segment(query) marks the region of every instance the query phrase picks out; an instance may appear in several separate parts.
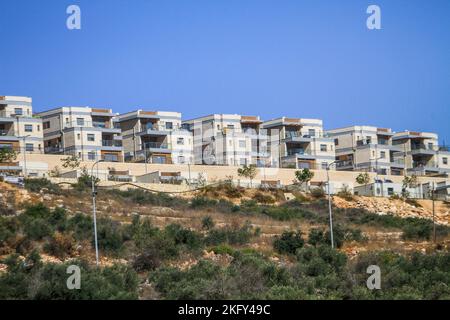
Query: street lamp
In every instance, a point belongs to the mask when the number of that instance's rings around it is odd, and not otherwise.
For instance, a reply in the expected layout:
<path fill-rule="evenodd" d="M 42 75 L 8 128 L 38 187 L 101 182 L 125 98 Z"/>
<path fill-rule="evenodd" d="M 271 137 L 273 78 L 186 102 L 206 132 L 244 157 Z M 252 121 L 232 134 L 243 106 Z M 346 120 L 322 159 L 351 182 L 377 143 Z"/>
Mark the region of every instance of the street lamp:
<path fill-rule="evenodd" d="M 338 162 L 337 160 L 328 164 L 326 168 L 327 176 L 327 189 L 328 197 L 329 217 L 330 227 L 331 243 L 331 247 L 334 248 L 333 226 L 332 213 L 331 195 L 330 190 L 330 183 L 329 172 L 331 165 L 332 165 Z"/>
<path fill-rule="evenodd" d="M 100 162 L 104 162 L 104 160 L 98 160 L 92 165 L 91 172 L 91 177 L 92 191 L 93 209 L 94 229 L 95 244 L 96 258 L 96 265 L 99 266 L 99 260 L 98 243 L 97 232 L 96 211 L 96 198 L 95 183 L 95 179 L 93 174 L 94 166 L 97 165 L 97 173 L 98 171 L 98 163 Z"/>
<path fill-rule="evenodd" d="M 19 137 L 19 139 L 23 139 L 24 149 L 22 150 L 24 150 L 23 154 L 24 158 L 24 178 L 28 177 L 27 176 L 27 172 L 26 155 L 26 138 L 30 137 L 30 135 L 25 135 L 27 136 L 23 136 Z"/>

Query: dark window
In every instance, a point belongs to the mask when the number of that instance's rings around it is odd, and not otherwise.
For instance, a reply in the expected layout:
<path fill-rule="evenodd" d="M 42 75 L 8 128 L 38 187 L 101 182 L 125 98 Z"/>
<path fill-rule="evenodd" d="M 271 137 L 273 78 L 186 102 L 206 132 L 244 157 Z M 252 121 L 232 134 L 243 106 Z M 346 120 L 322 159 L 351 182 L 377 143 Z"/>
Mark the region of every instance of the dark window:
<path fill-rule="evenodd" d="M 25 132 L 32 132 L 33 130 L 33 126 L 31 125 L 25 125 L 24 128 L 25 128 Z"/>

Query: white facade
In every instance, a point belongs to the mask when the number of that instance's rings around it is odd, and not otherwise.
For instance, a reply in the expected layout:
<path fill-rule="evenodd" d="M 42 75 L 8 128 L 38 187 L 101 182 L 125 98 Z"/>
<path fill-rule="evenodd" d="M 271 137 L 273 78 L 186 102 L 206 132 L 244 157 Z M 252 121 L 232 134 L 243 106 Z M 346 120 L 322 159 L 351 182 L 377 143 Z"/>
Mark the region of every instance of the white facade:
<path fill-rule="evenodd" d="M 10 96 L 0 96 L 0 148 L 9 148 L 13 149 L 17 152 L 38 153 L 44 153 L 43 132 L 42 119 L 33 116 L 32 103 L 32 99 L 28 97 Z"/>
<path fill-rule="evenodd" d="M 45 146 L 45 152 L 51 154 L 61 154 L 74 155 L 85 161 L 91 161 L 102 160 L 112 162 L 116 162 L 123 161 L 122 139 L 120 129 L 114 127 L 113 120 L 115 116 L 110 109 L 101 109 L 86 107 L 61 107 L 37 114 L 42 118 L 43 123 Z"/>
<path fill-rule="evenodd" d="M 261 119 L 256 116 L 243 116 L 235 114 L 215 114 L 182 122 L 183 126 L 187 129 L 192 132 L 194 140 L 194 160 L 196 164 L 229 165 L 239 166 L 252 164 L 258 166 L 265 166 L 269 165 L 267 150 L 267 136 L 260 129 Z"/>
<path fill-rule="evenodd" d="M 183 164 L 189 164 L 193 163 L 193 140 L 191 132 L 182 128 L 181 123 L 181 113 L 175 112 L 138 110 L 129 113 L 121 114 L 116 120 L 122 131 L 124 146 L 125 160 L 130 161 L 146 161 L 150 163 Z"/>
<path fill-rule="evenodd" d="M 262 126 L 267 132 L 270 137 L 270 149 L 272 161 L 275 166 L 279 166 L 287 168 L 295 168 L 324 169 L 335 160 L 334 140 L 329 138 L 324 135 L 322 120 L 316 119 L 305 119 L 284 117 L 264 122 Z"/>
<path fill-rule="evenodd" d="M 423 175 L 448 175 L 450 172 L 450 155 L 449 148 L 444 146 L 439 146 L 438 141 L 438 135 L 434 133 L 405 131 L 396 133 L 393 138 L 393 142 L 402 152 L 408 172 L 412 174 Z"/>
<path fill-rule="evenodd" d="M 403 175 L 405 166 L 403 157 L 401 155 L 399 146 L 394 146 L 392 138 L 394 134 L 391 129 L 374 127 L 375 126 L 353 126 L 344 128 L 329 130 L 327 132 L 328 136 L 334 139 L 336 149 L 337 169 L 340 170 L 361 171 L 376 172 L 381 175 Z"/>

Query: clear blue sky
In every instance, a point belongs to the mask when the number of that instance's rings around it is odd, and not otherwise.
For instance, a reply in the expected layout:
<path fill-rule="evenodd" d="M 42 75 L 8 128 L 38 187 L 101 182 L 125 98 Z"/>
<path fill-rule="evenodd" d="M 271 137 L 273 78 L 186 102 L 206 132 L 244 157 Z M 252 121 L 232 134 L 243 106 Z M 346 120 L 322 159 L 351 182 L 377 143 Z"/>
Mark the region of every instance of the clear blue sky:
<path fill-rule="evenodd" d="M 138 108 L 181 111 L 185 119 L 213 113 L 259 114 L 264 120 L 279 116 L 322 118 L 327 129 L 360 123 L 392 128 L 397 131 L 406 129 L 438 132 L 443 140 L 450 144 L 450 1 L 446 0 L 352 0 L 291 0 L 266 1 L 262 0 L 131 0 L 38 0 L 0 0 L 0 40 L 0 95 L 25 95 L 33 97 L 36 112 L 61 105 L 86 105 L 98 107 L 112 107 L 116 113 Z M 66 30 L 66 7 L 71 4 L 80 5 L 82 12 L 82 31 Z M 382 12 L 382 31 L 369 31 L 366 27 L 366 8 L 371 4 L 380 5 Z"/>

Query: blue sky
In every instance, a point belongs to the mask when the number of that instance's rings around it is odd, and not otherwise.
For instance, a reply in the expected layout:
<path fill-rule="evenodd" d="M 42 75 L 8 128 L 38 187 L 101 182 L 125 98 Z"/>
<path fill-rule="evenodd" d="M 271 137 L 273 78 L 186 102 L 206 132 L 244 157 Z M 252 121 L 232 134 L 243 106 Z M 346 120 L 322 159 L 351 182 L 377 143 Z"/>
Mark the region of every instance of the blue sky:
<path fill-rule="evenodd" d="M 391 0 L 387 1 L 285 0 L 272 1 L 258 0 L 131 0 L 67 0 L 12 1 L 0 0 L 0 37 L 2 44 L 0 55 L 0 95 L 24 95 L 33 97 L 35 111 L 65 105 L 87 105 L 95 107 L 111 107 L 117 113 L 139 108 L 181 111 L 185 119 L 213 113 L 259 114 L 264 120 L 280 116 L 322 118 L 327 129 L 361 123 L 391 128 L 398 131 L 406 129 L 438 132 L 443 140 L 450 144 L 450 0 Z M 71 4 L 80 5 L 82 13 L 82 31 L 69 31 L 66 27 L 66 7 Z M 371 4 L 380 5 L 382 14 L 382 30 L 369 31 L 366 27 L 366 8 Z"/>

